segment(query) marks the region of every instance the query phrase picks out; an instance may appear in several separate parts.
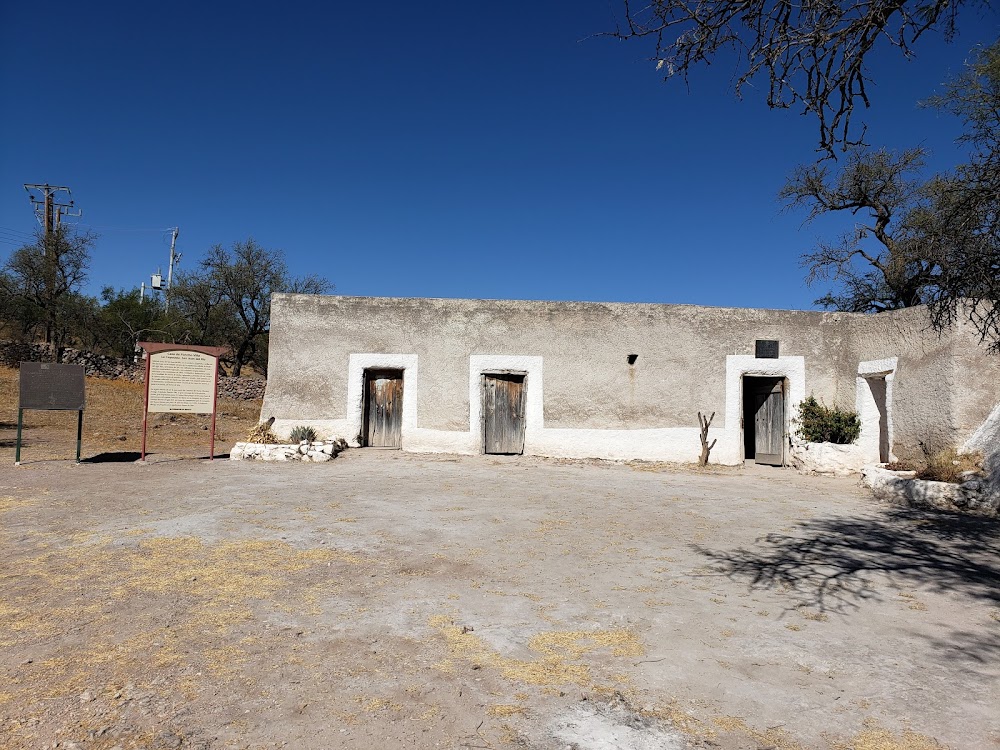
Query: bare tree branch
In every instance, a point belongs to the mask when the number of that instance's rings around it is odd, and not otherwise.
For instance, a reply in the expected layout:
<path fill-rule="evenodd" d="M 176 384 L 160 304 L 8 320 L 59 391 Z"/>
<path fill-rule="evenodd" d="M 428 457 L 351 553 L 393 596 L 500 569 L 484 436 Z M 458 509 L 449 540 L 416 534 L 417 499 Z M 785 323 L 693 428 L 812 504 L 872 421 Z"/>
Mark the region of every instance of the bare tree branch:
<path fill-rule="evenodd" d="M 737 66 L 734 87 L 737 96 L 760 77 L 767 78 L 766 99 L 769 108 L 799 107 L 815 117 L 819 132 L 818 149 L 832 157 L 837 149 L 863 145 L 864 126 L 854 127 L 853 116 L 856 105 L 869 106 L 868 88 L 871 78 L 866 64 L 871 54 L 882 48 L 894 49 L 905 57 L 912 57 L 914 44 L 928 31 L 938 31 L 950 40 L 955 34 L 959 9 L 970 0 L 805 0 L 795 3 L 783 0 L 654 0 L 639 3 L 623 0 L 623 21 L 611 35 L 620 39 L 651 38 L 654 42 L 656 67 L 668 78 L 679 76 L 686 80 L 693 70 L 731 54 Z"/>

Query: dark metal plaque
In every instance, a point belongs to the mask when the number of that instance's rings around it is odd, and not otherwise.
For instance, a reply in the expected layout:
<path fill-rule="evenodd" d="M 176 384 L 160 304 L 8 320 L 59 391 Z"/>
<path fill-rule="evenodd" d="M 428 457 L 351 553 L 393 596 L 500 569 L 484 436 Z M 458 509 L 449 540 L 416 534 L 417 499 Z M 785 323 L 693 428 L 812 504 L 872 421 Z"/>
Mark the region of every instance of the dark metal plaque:
<path fill-rule="evenodd" d="M 779 358 L 779 342 L 776 340 L 756 340 L 755 353 L 755 358 L 764 358 L 775 359 Z"/>
<path fill-rule="evenodd" d="M 19 408 L 41 410 L 83 410 L 85 406 L 85 390 L 84 367 L 80 365 L 28 362 L 22 362 L 20 366 L 20 379 Z"/>

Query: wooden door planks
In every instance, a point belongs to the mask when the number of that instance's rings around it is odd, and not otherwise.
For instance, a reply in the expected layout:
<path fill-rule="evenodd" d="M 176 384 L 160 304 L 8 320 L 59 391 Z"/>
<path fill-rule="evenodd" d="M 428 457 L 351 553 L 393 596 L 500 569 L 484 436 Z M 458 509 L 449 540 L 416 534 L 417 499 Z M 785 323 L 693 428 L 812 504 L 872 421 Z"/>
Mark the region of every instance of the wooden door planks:
<path fill-rule="evenodd" d="M 525 421 L 525 376 L 521 374 L 484 374 L 483 382 L 484 452 L 488 454 L 522 454 L 524 447 Z"/>
<path fill-rule="evenodd" d="M 401 445 L 402 404 L 403 400 L 403 376 L 401 371 L 368 371 L 366 375 L 365 418 L 365 444 L 369 447 L 400 449 Z"/>

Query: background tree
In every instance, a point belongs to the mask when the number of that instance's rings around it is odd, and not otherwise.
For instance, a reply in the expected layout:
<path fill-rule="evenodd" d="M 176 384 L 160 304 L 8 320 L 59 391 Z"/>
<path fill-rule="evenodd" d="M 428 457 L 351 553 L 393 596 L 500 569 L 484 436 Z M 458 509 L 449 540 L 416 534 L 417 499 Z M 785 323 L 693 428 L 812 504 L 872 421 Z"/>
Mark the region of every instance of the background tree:
<path fill-rule="evenodd" d="M 60 226 L 46 235 L 40 232 L 33 244 L 24 246 L 13 252 L 0 271 L 0 295 L 4 300 L 0 305 L 10 315 L 24 337 L 39 336 L 50 345 L 57 359 L 72 335 L 80 331 L 81 312 L 89 306 L 80 291 L 86 279 L 91 250 L 96 240 L 93 234 L 80 234 L 65 226 Z"/>
<path fill-rule="evenodd" d="M 912 149 L 899 154 L 884 151 L 851 150 L 841 171 L 834 173 L 826 163 L 804 166 L 796 170 L 779 195 L 792 207 L 807 206 L 809 221 L 827 213 L 846 212 L 861 219 L 835 243 L 820 242 L 817 249 L 803 256 L 803 263 L 808 269 L 807 282 L 811 284 L 820 279 L 830 279 L 838 283 L 839 288 L 817 299 L 815 303 L 831 309 L 856 312 L 878 312 L 926 303 L 939 274 L 936 263 L 924 257 L 924 232 L 928 205 L 927 184 L 919 176 L 924 166 L 923 149 Z"/>
<path fill-rule="evenodd" d="M 926 254 L 936 262 L 941 270 L 934 293 L 928 301 L 933 324 L 940 329 L 963 317 L 967 318 L 994 351 L 1000 353 L 1000 41 L 977 52 L 962 75 L 949 82 L 941 94 L 929 100 L 927 104 L 960 117 L 965 131 L 958 141 L 970 150 L 969 160 L 950 174 L 937 177 L 930 182 L 933 203 L 926 219 Z"/>
<path fill-rule="evenodd" d="M 965 73 L 947 84 L 943 92 L 927 103 L 961 117 L 965 129 L 960 141 L 969 149 L 968 161 L 947 174 L 924 176 L 924 151 L 916 148 L 897 155 L 884 151 L 853 150 L 837 175 L 822 163 L 797 169 L 780 195 L 792 206 L 808 206 L 810 220 L 824 214 L 845 212 L 865 217 L 836 244 L 821 243 L 816 250 L 803 256 L 811 280 L 824 277 L 839 281 L 839 288 L 816 302 L 835 309 L 872 312 L 927 303 L 933 325 L 940 330 L 963 317 L 972 322 L 982 339 L 1000 353 L 1000 104 L 1000 42 L 975 54 Z"/>
<path fill-rule="evenodd" d="M 199 271 L 177 274 L 170 292 L 170 316 L 178 322 L 173 334 L 175 342 L 202 345 L 226 345 L 233 339 L 237 325 L 235 311 L 220 289 L 213 284 L 209 274 Z"/>
<path fill-rule="evenodd" d="M 106 286 L 101 292 L 101 304 L 96 307 L 87 337 L 82 343 L 90 345 L 85 348 L 99 349 L 112 356 L 128 359 L 135 355 L 138 342 L 146 340 L 157 341 L 173 341 L 183 328 L 183 320 L 179 315 L 171 316 L 166 312 L 163 299 L 153 296 L 141 299 L 139 289 L 117 290 Z"/>
<path fill-rule="evenodd" d="M 266 340 L 270 325 L 270 301 L 274 292 L 290 292 L 320 294 L 331 290 L 330 282 L 318 276 L 291 277 L 281 251 L 266 249 L 250 238 L 243 242 L 236 242 L 229 250 L 220 245 L 212 247 L 200 265 L 199 283 L 204 282 L 231 317 L 233 324 L 227 334 L 227 342 L 231 349 L 232 374 L 238 376 L 246 364 L 253 363 L 261 372 L 266 372 Z"/>
<path fill-rule="evenodd" d="M 907 57 L 924 33 L 935 30 L 950 39 L 955 33 L 959 9 L 970 0 L 849 0 L 842 2 L 807 0 L 796 3 L 760 0 L 644 0 L 640 3 L 623 0 L 623 21 L 612 35 L 622 39 L 653 38 L 656 64 L 666 77 L 685 77 L 696 67 L 706 66 L 731 52 L 736 61 L 735 88 L 737 95 L 760 78 L 765 78 L 766 103 L 773 108 L 800 107 L 817 119 L 820 149 L 833 156 L 836 147 L 860 144 L 864 129 L 852 130 L 852 115 L 857 104 L 869 106 L 868 89 L 871 80 L 866 61 L 881 48 L 894 48 Z"/>

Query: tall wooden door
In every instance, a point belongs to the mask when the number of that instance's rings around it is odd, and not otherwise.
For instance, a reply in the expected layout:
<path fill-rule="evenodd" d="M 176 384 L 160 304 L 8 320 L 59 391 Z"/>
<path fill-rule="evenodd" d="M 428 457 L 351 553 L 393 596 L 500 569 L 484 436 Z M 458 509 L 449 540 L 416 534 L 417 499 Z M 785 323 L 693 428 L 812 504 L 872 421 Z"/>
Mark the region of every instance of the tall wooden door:
<path fill-rule="evenodd" d="M 755 441 L 755 463 L 779 466 L 784 465 L 784 428 L 785 424 L 784 405 L 784 381 L 778 378 L 769 388 L 763 388 L 755 393 L 755 414 L 754 419 Z"/>
<path fill-rule="evenodd" d="M 488 454 L 522 454 L 524 447 L 525 421 L 525 376 L 521 374 L 485 374 L 483 381 L 484 452 Z"/>
<path fill-rule="evenodd" d="M 369 447 L 388 448 L 401 448 L 401 432 L 403 393 L 403 375 L 401 370 L 388 371 L 370 370 L 366 372 L 364 428 L 365 445 Z"/>

